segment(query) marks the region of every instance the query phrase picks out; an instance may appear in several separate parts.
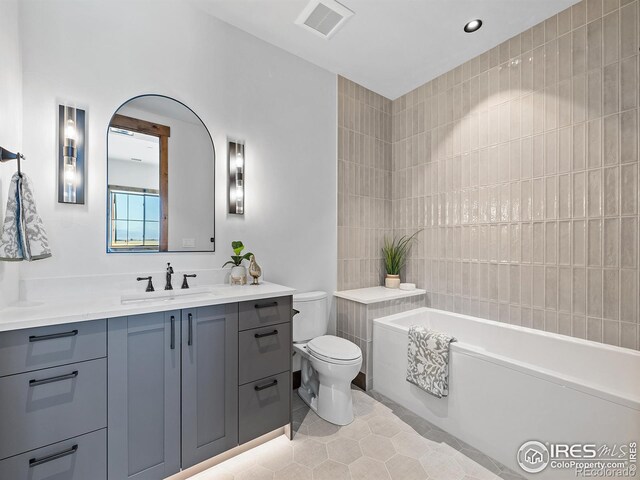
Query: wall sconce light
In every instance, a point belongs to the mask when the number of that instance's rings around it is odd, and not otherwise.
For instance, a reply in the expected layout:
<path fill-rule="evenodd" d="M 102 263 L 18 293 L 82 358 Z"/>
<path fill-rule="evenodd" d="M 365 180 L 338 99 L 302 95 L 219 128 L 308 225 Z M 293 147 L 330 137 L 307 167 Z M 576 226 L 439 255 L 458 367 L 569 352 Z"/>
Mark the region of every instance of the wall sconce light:
<path fill-rule="evenodd" d="M 58 134 L 59 138 L 58 155 L 58 203 L 85 204 L 85 111 L 69 106 L 59 105 L 58 120 Z"/>
<path fill-rule="evenodd" d="M 245 147 L 244 142 L 228 140 L 228 175 L 229 173 L 228 190 L 229 214 L 235 214 L 244 215 L 244 177 L 245 155 Z"/>

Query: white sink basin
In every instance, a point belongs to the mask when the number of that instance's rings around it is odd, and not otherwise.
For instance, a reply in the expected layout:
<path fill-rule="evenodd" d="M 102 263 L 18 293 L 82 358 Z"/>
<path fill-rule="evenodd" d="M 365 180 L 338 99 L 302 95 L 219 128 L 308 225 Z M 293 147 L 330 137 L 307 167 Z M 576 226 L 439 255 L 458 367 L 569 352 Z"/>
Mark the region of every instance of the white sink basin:
<path fill-rule="evenodd" d="M 121 304 L 141 303 L 155 301 L 170 301 L 178 298 L 196 296 L 210 295 L 214 293 L 210 287 L 194 287 L 189 289 L 169 290 L 164 290 L 152 292 L 125 294 L 121 296 Z"/>

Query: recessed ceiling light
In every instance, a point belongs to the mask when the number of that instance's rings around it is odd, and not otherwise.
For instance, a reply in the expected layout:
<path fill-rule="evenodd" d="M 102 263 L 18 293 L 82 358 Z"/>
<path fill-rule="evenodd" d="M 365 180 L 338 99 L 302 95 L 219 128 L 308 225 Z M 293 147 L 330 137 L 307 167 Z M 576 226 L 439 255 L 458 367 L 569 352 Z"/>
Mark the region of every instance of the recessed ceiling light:
<path fill-rule="evenodd" d="M 481 19 L 476 19 L 468 22 L 464 27 L 464 31 L 467 33 L 472 33 L 480 29 L 483 23 Z"/>

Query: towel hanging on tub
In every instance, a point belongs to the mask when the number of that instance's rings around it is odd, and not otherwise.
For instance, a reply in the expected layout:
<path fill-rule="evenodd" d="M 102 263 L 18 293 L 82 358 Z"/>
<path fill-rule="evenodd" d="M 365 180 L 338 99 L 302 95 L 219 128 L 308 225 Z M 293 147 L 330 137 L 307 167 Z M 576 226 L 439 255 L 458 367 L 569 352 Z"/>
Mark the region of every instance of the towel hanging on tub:
<path fill-rule="evenodd" d="M 24 260 L 31 261 L 46 258 L 51 256 L 46 232 L 42 221 L 37 212 L 30 180 L 23 174 L 15 173 L 11 180 L 5 217 L 0 238 L 0 260 L 9 261 L 20 261 Z"/>
<path fill-rule="evenodd" d="M 429 393 L 439 398 L 448 396 L 448 379 L 449 349 L 450 343 L 457 340 L 452 336 L 444 333 L 432 331 L 420 326 L 411 326 L 409 330 L 407 380 Z"/>

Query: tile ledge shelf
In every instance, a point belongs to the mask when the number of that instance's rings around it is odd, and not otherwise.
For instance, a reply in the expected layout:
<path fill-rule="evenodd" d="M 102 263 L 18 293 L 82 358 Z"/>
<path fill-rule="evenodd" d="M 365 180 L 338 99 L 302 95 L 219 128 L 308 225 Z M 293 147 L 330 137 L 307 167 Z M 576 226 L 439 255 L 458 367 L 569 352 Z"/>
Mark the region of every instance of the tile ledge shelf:
<path fill-rule="evenodd" d="M 374 287 L 371 287 L 333 292 L 334 296 L 340 298 L 367 305 L 393 300 L 407 298 L 426 294 L 426 290 L 420 289 L 409 290 L 391 289 L 381 286 Z"/>

